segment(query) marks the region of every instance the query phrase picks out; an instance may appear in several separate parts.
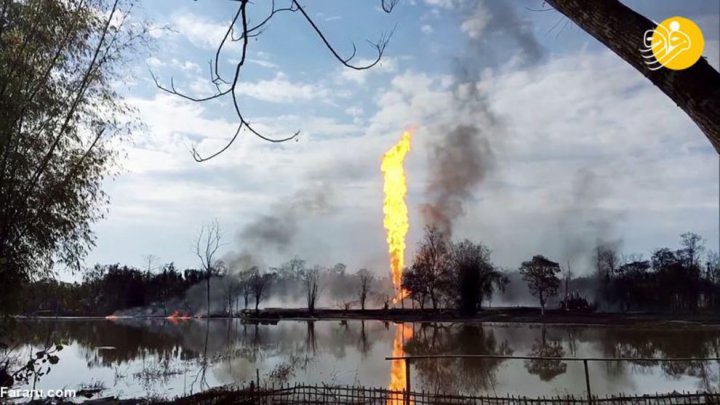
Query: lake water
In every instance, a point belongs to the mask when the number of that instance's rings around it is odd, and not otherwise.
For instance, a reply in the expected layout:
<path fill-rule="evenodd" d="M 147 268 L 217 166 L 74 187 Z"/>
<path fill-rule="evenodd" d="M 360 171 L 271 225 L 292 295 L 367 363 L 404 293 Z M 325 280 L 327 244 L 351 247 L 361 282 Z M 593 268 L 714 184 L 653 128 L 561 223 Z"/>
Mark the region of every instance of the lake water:
<path fill-rule="evenodd" d="M 522 324 L 399 324 L 376 321 L 282 321 L 275 325 L 245 325 L 239 320 L 193 320 L 180 321 L 136 319 L 113 320 L 51 320 L 17 321 L 10 337 L 23 360 L 48 341 L 65 343 L 59 362 L 48 374 L 35 383 L 37 388 L 52 389 L 99 385 L 106 387 L 102 394 L 123 397 L 183 395 L 222 385 L 250 383 L 258 373 L 262 382 L 358 385 L 403 388 L 405 371 L 401 362 L 386 361 L 385 357 L 393 355 L 461 354 L 494 354 L 557 357 L 640 357 L 647 358 L 720 357 L 720 329 L 712 327 L 656 327 L 652 328 L 547 326 Z M 411 368 L 412 389 L 440 389 L 449 392 L 534 395 L 585 394 L 585 379 L 582 362 L 467 359 L 418 360 Z M 590 362 L 589 369 L 593 394 L 645 393 L 706 390 L 717 391 L 720 386 L 720 367 L 717 363 L 687 362 L 682 363 Z"/>

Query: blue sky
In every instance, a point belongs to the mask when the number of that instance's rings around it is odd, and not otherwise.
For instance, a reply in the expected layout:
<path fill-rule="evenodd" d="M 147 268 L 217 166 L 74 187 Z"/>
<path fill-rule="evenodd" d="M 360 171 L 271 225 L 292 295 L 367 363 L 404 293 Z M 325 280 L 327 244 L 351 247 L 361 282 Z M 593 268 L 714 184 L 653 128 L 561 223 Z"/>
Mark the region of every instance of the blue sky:
<path fill-rule="evenodd" d="M 207 67 L 234 11 L 235 1 L 145 0 L 134 14 L 175 32 L 156 30 L 154 51 L 132 63 L 119 87 L 147 125 L 146 131 L 135 134 L 120 175 L 105 186 L 111 198 L 109 217 L 95 225 L 97 244 L 85 264 L 121 262 L 140 266 L 144 255 L 153 254 L 163 262 L 173 261 L 182 268 L 198 265 L 191 249 L 201 224 L 217 217 L 224 233 L 223 255 L 251 250 L 264 264 L 273 265 L 297 255 L 324 266 L 343 261 L 353 270 L 364 266 L 384 275 L 388 266 L 382 218 L 382 184 L 379 168 L 381 156 L 409 125 L 418 126 L 407 162 L 411 227 L 407 255 L 411 254 L 424 226 L 418 207 L 425 201 L 429 148 L 456 119 L 451 92 L 457 82 L 458 62 L 471 70 L 493 114 L 501 120 L 504 130 L 494 141 L 496 165 L 467 199 L 463 217 L 456 222 L 454 237 L 481 240 L 493 249 L 496 264 L 513 268 L 533 254 L 543 253 L 562 262 L 572 259 L 581 273 L 587 270 L 591 244 L 598 238 L 621 240 L 623 252 L 649 254 L 654 247 L 677 246 L 680 232 L 693 231 L 704 236 L 710 249 L 718 247 L 718 157 L 707 140 L 687 116 L 637 72 L 555 11 L 537 12 L 544 4 L 539 0 L 509 2 L 514 24 L 504 27 L 488 3 L 465 0 L 402 0 L 392 14 L 384 14 L 375 1 L 306 0 L 302 3 L 341 52 L 350 52 L 353 40 L 357 45 L 359 62 L 373 57 L 373 50 L 364 42 L 396 27 L 381 64 L 363 73 L 346 69 L 336 62 L 299 14 L 278 14 L 262 35 L 249 43 L 248 58 L 238 89 L 245 117 L 268 135 L 285 135 L 301 130 L 298 140 L 275 146 L 246 133 L 224 154 L 202 165 L 193 161 L 188 148 L 196 144 L 201 153 L 211 154 L 233 135 L 236 118 L 227 99 L 198 105 L 161 92 L 153 85 L 150 70 L 166 85 L 172 76 L 177 87 L 195 95 L 212 94 Z M 718 69 L 718 3 L 711 1 L 645 1 L 623 2 L 656 22 L 678 14 L 693 19 L 702 28 L 706 41 L 705 57 Z M 291 236 L 283 247 L 259 244 L 243 237 L 243 228 L 271 214 L 290 222 Z M 229 73 L 239 55 L 237 48 L 228 48 L 221 60 L 221 69 Z M 251 6 L 252 20 L 261 19 L 271 3 L 259 1 Z M 533 40 L 539 47 L 538 57 L 529 62 L 521 57 Z M 321 193 L 322 205 L 308 204 Z M 528 35 L 520 42 L 518 31 Z"/>

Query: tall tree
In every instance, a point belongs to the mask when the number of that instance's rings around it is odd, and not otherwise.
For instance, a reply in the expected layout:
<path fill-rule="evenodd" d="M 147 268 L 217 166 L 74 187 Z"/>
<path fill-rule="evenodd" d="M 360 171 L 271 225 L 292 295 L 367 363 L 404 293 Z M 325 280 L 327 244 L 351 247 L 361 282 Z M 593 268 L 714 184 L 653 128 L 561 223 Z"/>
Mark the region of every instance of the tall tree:
<path fill-rule="evenodd" d="M 320 272 L 320 268 L 316 265 L 315 267 L 306 271 L 304 276 L 303 283 L 305 289 L 307 308 L 310 314 L 314 314 L 317 300 L 319 292 Z"/>
<path fill-rule="evenodd" d="M 195 243 L 194 252 L 200 261 L 201 270 L 205 272 L 206 284 L 207 310 L 207 315 L 209 318 L 211 309 L 210 286 L 210 280 L 214 273 L 217 273 L 217 269 L 216 256 L 221 244 L 222 235 L 218 221 L 216 219 L 208 223 L 202 225 L 201 229 Z"/>
<path fill-rule="evenodd" d="M 402 276 L 402 281 L 401 285 L 403 290 L 408 292 L 410 298 L 416 302 L 417 302 L 421 310 L 425 308 L 425 304 L 428 296 L 428 286 L 429 284 L 425 278 L 425 273 L 419 271 L 418 267 L 413 265 L 409 268 L 404 270 Z"/>
<path fill-rule="evenodd" d="M 453 275 L 453 281 L 450 294 L 455 295 L 460 311 L 466 315 L 474 315 L 481 306 L 483 300 L 491 297 L 495 289 L 503 289 L 509 280 L 495 268 L 490 259 L 490 250 L 482 244 L 472 242 L 467 239 L 459 243 L 452 243 L 451 248 L 451 259 Z"/>
<path fill-rule="evenodd" d="M 420 243 L 412 268 L 418 272 L 421 280 L 425 283 L 425 287 L 432 304 L 433 309 L 437 309 L 441 299 L 441 295 L 450 281 L 450 251 L 448 242 L 445 235 L 436 227 L 429 226 L 425 228 L 425 234 L 423 239 Z"/>
<path fill-rule="evenodd" d="M 269 294 L 271 285 L 275 277 L 275 273 L 261 273 L 257 267 L 254 267 L 254 272 L 250 278 L 249 283 L 255 302 L 255 311 L 259 312 L 259 305 Z"/>
<path fill-rule="evenodd" d="M 523 278 L 528 284 L 529 289 L 534 296 L 538 297 L 541 308 L 541 315 L 544 316 L 545 306 L 547 299 L 557 294 L 560 284 L 560 280 L 557 275 L 561 270 L 559 264 L 548 259 L 541 255 L 536 255 L 529 261 L 523 262 L 519 270 Z"/>
<path fill-rule="evenodd" d="M 639 50 L 645 42 L 646 32 L 655 28 L 657 24 L 624 5 L 619 0 L 590 1 L 582 0 L 546 0 L 548 4 L 557 10 L 610 49 L 646 77 L 689 115 L 710 141 L 716 151 L 720 153 L 720 74 L 703 57 L 688 69 L 678 71 L 665 68 L 650 70 Z"/>
<path fill-rule="evenodd" d="M 373 275 L 366 269 L 359 269 L 356 275 L 358 282 L 358 298 L 360 303 L 361 309 L 364 311 L 366 307 L 366 301 L 371 291 L 371 286 L 374 279 Z"/>
<path fill-rule="evenodd" d="M 128 23 L 132 1 L 84 0 L 5 0 L 0 3 L 0 280 L 0 311 L 10 311 L 19 286 L 30 279 L 48 275 L 57 261 L 78 271 L 95 238 L 90 225 L 103 217 L 108 198 L 101 188 L 104 179 L 114 173 L 118 149 L 111 145 L 135 128 L 136 121 L 128 120 L 131 110 L 110 83 L 120 77 L 122 66 L 141 50 L 147 29 L 145 24 Z"/>

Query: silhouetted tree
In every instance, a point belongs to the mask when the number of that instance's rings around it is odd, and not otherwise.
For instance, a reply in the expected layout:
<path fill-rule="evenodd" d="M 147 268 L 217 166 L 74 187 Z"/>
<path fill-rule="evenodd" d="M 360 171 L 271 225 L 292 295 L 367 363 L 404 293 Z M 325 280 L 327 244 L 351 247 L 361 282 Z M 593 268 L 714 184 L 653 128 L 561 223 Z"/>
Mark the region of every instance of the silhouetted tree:
<path fill-rule="evenodd" d="M 131 109 L 113 84 L 123 73 L 124 65 L 142 50 L 142 45 L 147 38 L 147 25 L 129 16 L 133 1 L 78 0 L 56 1 L 2 1 L 0 16 L 0 281 L 0 314 L 19 309 L 21 289 L 30 281 L 50 275 L 55 262 L 77 271 L 95 240 L 91 224 L 104 217 L 108 199 L 102 188 L 106 178 L 114 176 L 119 149 L 113 146 L 137 126 Z"/>
<path fill-rule="evenodd" d="M 541 255 L 536 255 L 529 261 L 523 262 L 519 270 L 533 295 L 539 298 L 541 309 L 541 315 L 544 315 L 546 302 L 548 298 L 557 294 L 560 285 L 560 281 L 556 274 L 561 272 L 559 264 L 549 260 Z"/>
<path fill-rule="evenodd" d="M 369 294 L 372 283 L 374 279 L 373 275 L 366 269 L 359 269 L 356 275 L 358 282 L 358 296 L 361 308 L 364 312 L 367 298 Z"/>
<path fill-rule="evenodd" d="M 501 290 L 509 280 L 495 268 L 490 259 L 490 250 L 483 245 L 474 243 L 466 239 L 459 243 L 451 243 L 451 261 L 453 277 L 453 283 L 450 284 L 451 288 L 447 294 L 455 298 L 462 313 L 466 315 L 474 315 L 481 306 L 484 299 L 491 297 L 496 288 Z"/>
<path fill-rule="evenodd" d="M 259 311 L 259 305 L 262 300 L 266 298 L 269 294 L 270 288 L 273 281 L 275 277 L 275 273 L 266 273 L 262 274 L 256 266 L 254 273 L 250 278 L 250 284 L 253 295 L 255 302 L 255 312 Z"/>
<path fill-rule="evenodd" d="M 305 272 L 303 283 L 305 289 L 306 297 L 307 308 L 310 314 L 314 313 L 319 291 L 320 274 L 320 270 L 318 266 Z"/>
<path fill-rule="evenodd" d="M 414 266 L 409 267 L 411 268 L 403 270 L 401 286 L 404 291 L 407 291 L 411 299 L 418 303 L 419 308 L 423 310 L 429 293 L 428 288 L 428 282 L 426 278 L 426 273 L 419 271 L 418 267 Z"/>
<path fill-rule="evenodd" d="M 210 280 L 214 272 L 217 273 L 216 266 L 216 261 L 215 257 L 220 246 L 222 237 L 220 227 L 216 218 L 215 220 L 203 225 L 197 238 L 194 250 L 195 255 L 199 258 L 202 270 L 205 272 L 206 282 L 207 308 L 207 315 L 210 316 Z"/>
<path fill-rule="evenodd" d="M 429 226 L 425 228 L 425 234 L 423 239 L 419 244 L 415 259 L 411 269 L 421 275 L 418 279 L 424 281 L 427 294 L 431 301 L 433 309 L 437 309 L 441 299 L 442 292 L 446 290 L 447 286 L 451 281 L 450 251 L 446 237 L 437 227 Z"/>

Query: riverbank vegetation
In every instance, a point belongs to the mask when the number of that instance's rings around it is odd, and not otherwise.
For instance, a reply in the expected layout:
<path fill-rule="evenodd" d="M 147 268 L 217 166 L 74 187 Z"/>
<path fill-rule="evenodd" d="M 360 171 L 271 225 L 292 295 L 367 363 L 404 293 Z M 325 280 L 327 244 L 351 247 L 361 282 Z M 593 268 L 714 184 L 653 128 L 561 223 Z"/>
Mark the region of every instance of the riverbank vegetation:
<path fill-rule="evenodd" d="M 612 311 L 617 312 L 640 311 L 691 313 L 717 309 L 720 304 L 720 261 L 716 253 L 704 251 L 701 236 L 683 233 L 679 249 L 658 248 L 644 261 L 640 255 L 623 255 L 610 245 L 601 245 L 596 248 L 595 268 L 587 271 L 589 275 L 574 278 L 563 266 L 539 254 L 523 262 L 518 270 L 500 269 L 491 262 L 491 250 L 484 245 L 467 240 L 459 242 L 446 241 L 435 229 L 428 229 L 415 258 L 405 273 L 403 283 L 408 299 L 395 307 L 457 311 L 457 315 L 472 316 L 493 297 L 504 302 L 536 299 L 541 307 Z M 166 316 L 176 313 L 195 315 L 207 315 L 208 284 L 212 315 L 236 315 L 245 309 L 256 310 L 265 307 L 305 308 L 308 316 L 322 309 L 349 310 L 376 310 L 391 306 L 392 287 L 389 279 L 376 277 L 369 268 L 350 272 L 342 262 L 329 267 L 310 265 L 299 257 L 275 267 L 232 269 L 219 260 L 209 269 L 177 269 L 173 263 L 142 269 L 118 264 L 98 265 L 86 272 L 81 282 L 68 283 L 42 277 L 24 288 L 21 313 L 31 315 L 110 315 Z"/>

